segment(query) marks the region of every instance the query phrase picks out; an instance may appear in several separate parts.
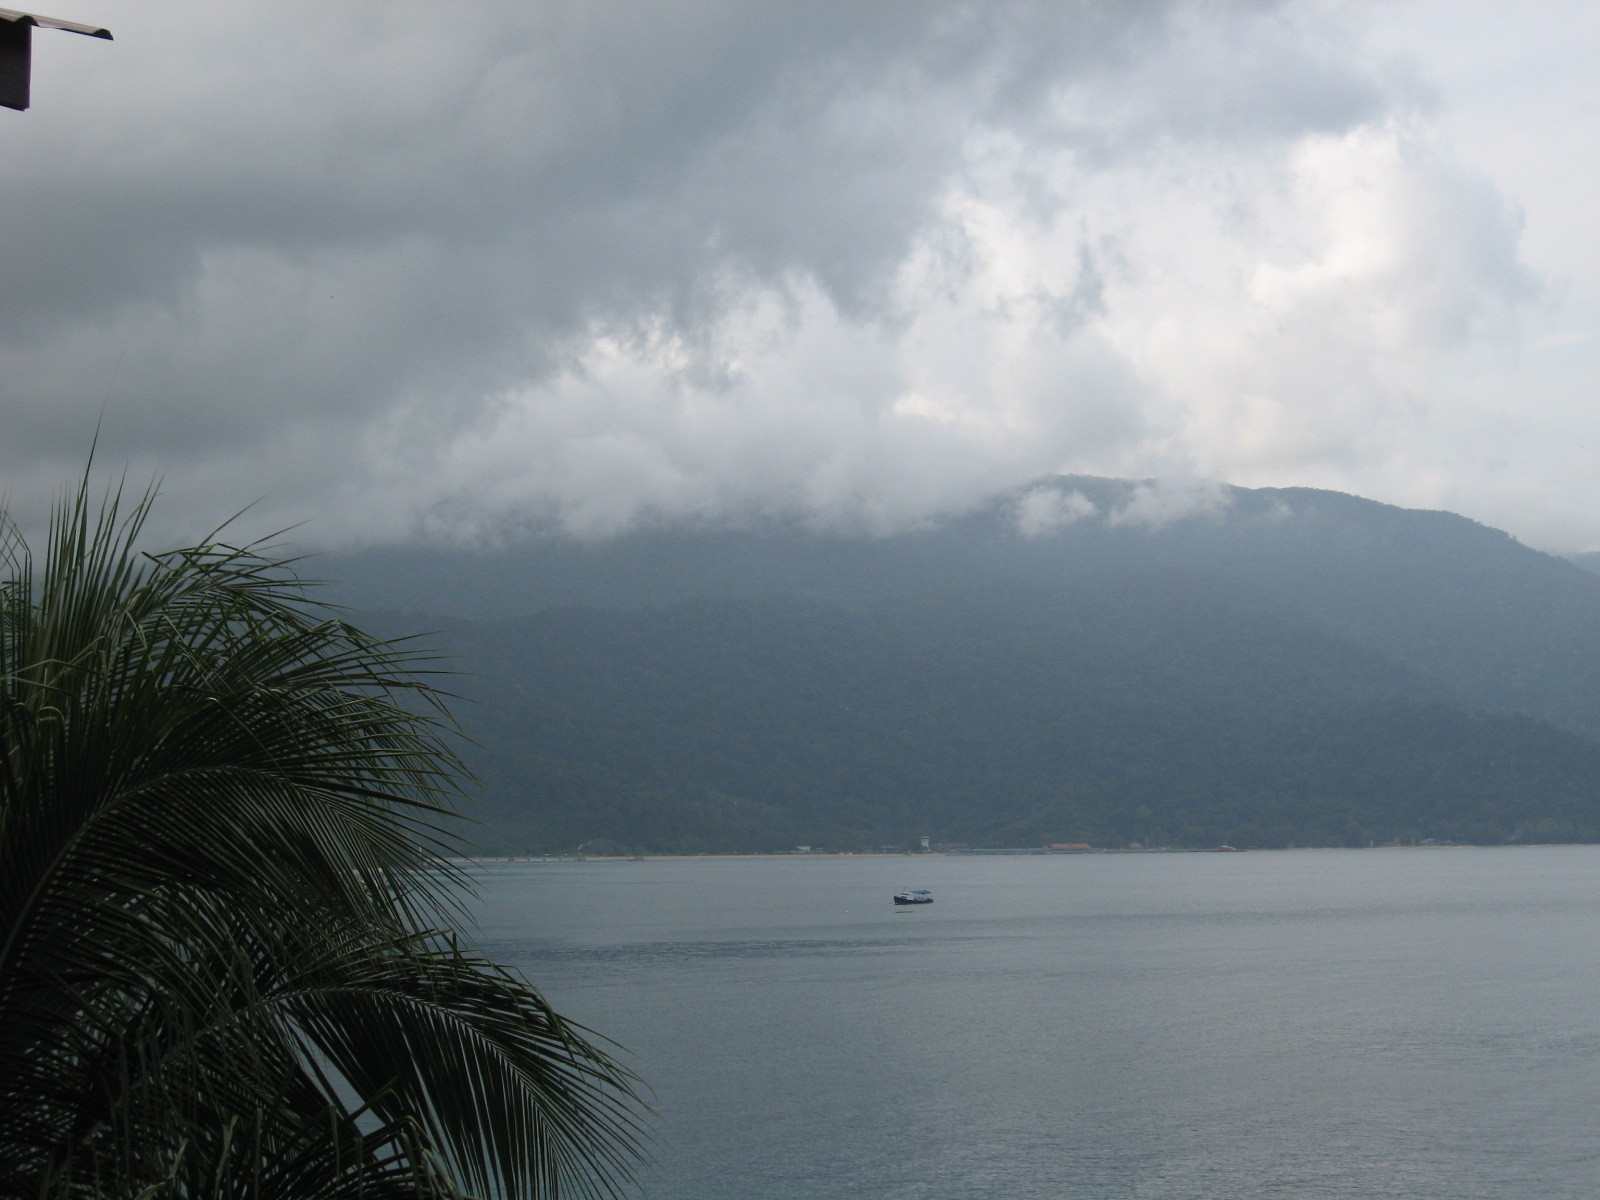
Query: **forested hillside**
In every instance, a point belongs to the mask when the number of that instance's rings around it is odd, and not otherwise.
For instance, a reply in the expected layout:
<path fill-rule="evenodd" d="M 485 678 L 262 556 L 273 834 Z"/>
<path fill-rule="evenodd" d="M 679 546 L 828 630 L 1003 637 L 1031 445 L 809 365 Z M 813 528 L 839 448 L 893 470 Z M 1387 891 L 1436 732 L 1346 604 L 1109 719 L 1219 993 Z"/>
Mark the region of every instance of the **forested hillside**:
<path fill-rule="evenodd" d="M 593 546 L 549 542 L 491 556 L 395 554 L 337 561 L 357 603 L 435 614 L 386 619 L 441 628 L 469 671 L 467 721 L 487 795 L 485 845 L 555 851 L 600 843 L 628 851 L 780 849 L 800 842 L 848 848 L 933 840 L 981 844 L 1357 844 L 1429 837 L 1477 841 L 1600 840 L 1600 578 L 1457 516 L 1402 510 L 1330 492 L 1223 490 L 1160 520 L 1138 519 L 1149 494 L 1124 481 L 1064 479 L 962 520 L 889 538 L 824 536 L 788 529 L 643 535 Z M 1057 520 L 1028 526 L 1042 502 Z"/>

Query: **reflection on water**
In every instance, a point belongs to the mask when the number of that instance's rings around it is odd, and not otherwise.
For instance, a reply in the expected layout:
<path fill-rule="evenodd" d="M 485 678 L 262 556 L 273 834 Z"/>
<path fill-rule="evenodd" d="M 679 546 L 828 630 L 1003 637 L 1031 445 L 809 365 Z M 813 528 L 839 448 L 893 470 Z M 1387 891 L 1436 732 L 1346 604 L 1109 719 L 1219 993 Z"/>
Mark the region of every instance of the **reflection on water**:
<path fill-rule="evenodd" d="M 514 961 L 531 976 L 538 977 L 546 967 L 558 967 L 563 970 L 580 970 L 585 966 L 608 968 L 621 964 L 632 965 L 648 964 L 661 966 L 717 959 L 751 959 L 853 953 L 894 945 L 887 940 L 797 939 L 778 940 L 734 940 L 670 941 L 591 946 L 570 946 L 543 941 L 506 939 L 493 942 L 495 954 L 503 961 Z"/>
<path fill-rule="evenodd" d="M 564 1013 L 626 1045 L 661 1114 L 659 1162 L 646 1181 L 654 1200 L 817 1197 L 1317 1198 L 1591 1197 L 1600 1165 L 1600 847 L 1482 850 L 1084 856 L 1069 858 L 847 858 L 504 864 L 482 869 L 481 940 L 492 954 L 523 969 Z M 913 913 L 890 905 L 894 890 L 929 886 L 937 902 Z"/>

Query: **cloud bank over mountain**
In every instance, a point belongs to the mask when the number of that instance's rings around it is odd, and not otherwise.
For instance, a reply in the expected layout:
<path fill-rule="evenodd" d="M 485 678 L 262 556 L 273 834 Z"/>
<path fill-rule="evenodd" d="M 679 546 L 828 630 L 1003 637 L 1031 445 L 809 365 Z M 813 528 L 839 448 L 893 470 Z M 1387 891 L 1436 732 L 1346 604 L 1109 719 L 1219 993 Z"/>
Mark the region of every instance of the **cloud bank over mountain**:
<path fill-rule="evenodd" d="M 5 492 L 25 509 L 79 467 L 98 421 L 101 459 L 163 476 L 179 511 L 201 522 L 258 498 L 261 523 L 306 521 L 322 541 L 491 540 L 533 527 L 597 537 L 641 524 L 780 516 L 867 530 L 891 530 L 1056 471 L 1342 488 L 1405 504 L 1451 507 L 1561 549 L 1600 544 L 1592 315 L 1599 253 L 1576 216 L 1593 168 L 1557 172 L 1505 133 L 1522 103 L 1530 140 L 1575 136 L 1572 114 L 1540 125 L 1534 105 L 1588 94 L 1582 47 L 1600 47 L 1600 24 L 1587 9 L 1236 3 L 627 4 L 82 6 L 66 16 L 110 24 L 116 43 L 36 36 L 34 109 L 0 122 L 0 374 Z M 1489 80 L 1507 103 L 1481 104 Z"/>

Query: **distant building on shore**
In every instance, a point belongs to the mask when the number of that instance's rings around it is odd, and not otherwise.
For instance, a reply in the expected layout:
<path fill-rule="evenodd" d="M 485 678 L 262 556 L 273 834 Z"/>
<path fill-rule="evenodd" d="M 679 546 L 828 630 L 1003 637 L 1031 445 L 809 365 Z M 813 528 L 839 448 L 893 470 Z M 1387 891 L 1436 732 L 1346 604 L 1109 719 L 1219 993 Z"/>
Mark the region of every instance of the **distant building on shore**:
<path fill-rule="evenodd" d="M 1054 852 L 1084 852 L 1092 850 L 1092 845 L 1084 843 L 1054 843 L 1047 846 L 1048 850 Z"/>

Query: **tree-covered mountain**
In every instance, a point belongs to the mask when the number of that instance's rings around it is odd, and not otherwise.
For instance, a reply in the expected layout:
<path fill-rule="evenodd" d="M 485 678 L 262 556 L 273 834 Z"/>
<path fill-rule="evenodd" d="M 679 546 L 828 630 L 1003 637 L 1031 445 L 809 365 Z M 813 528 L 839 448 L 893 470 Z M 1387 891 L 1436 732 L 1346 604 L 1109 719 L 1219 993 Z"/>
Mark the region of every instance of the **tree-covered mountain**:
<path fill-rule="evenodd" d="M 1477 841 L 1600 839 L 1600 585 L 1600 579 L 1463 518 L 1302 489 L 1169 492 L 1121 480 L 1058 479 L 961 519 L 887 537 L 825 535 L 792 528 L 645 533 L 595 545 L 544 541 L 489 555 L 387 552 L 329 562 L 352 602 L 393 611 L 428 609 L 469 670 L 467 720 L 488 799 L 486 845 L 551 851 L 601 841 L 629 850 L 720 850 L 903 844 L 915 837 L 980 844 L 1085 841 L 1097 844 L 1352 844 L 1427 837 Z"/>
<path fill-rule="evenodd" d="M 1600 574 L 1600 551 L 1588 551 L 1567 555 L 1568 560 L 1584 570 Z"/>

